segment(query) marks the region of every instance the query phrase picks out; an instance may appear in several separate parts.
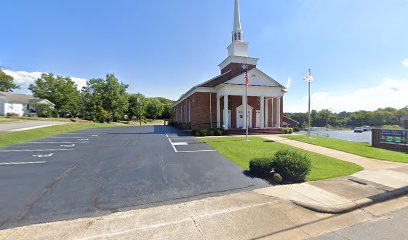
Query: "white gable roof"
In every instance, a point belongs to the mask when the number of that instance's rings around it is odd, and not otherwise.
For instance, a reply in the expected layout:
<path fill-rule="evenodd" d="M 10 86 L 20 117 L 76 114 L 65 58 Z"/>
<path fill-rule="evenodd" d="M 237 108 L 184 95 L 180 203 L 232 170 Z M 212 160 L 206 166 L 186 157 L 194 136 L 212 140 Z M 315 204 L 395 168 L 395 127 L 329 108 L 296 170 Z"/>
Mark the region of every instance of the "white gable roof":
<path fill-rule="evenodd" d="M 286 88 L 283 86 L 275 80 L 256 68 L 249 70 L 248 74 L 250 78 L 250 85 L 253 86 L 262 86 L 273 87 L 277 87 Z M 245 76 L 244 78 L 245 73 L 241 73 L 243 74 L 237 76 L 226 82 L 225 83 L 225 84 L 244 85 L 245 85 Z"/>

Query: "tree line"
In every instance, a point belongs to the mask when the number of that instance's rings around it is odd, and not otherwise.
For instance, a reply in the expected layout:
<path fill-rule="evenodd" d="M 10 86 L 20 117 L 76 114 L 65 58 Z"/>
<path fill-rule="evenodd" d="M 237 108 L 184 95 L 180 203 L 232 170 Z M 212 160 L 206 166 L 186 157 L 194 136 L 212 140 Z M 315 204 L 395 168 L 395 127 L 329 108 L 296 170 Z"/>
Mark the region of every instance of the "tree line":
<path fill-rule="evenodd" d="M 43 74 L 40 78 L 36 79 L 33 84 L 30 84 L 29 88 L 35 97 L 46 99 L 55 104 L 54 108 L 42 105 L 38 106 L 39 114 L 48 117 L 77 117 L 98 122 L 111 122 L 121 120 L 129 120 L 164 119 L 170 119 L 172 114 L 172 107 L 173 101 L 162 97 L 150 98 L 138 93 L 128 93 L 127 90 L 129 86 L 119 81 L 114 74 L 107 74 L 105 78 L 97 78 L 88 80 L 85 87 L 80 90 L 71 78 L 49 74 Z M 11 91 L 20 87 L 13 82 L 13 78 L 0 70 L 0 91 Z"/>
<path fill-rule="evenodd" d="M 318 111 L 315 110 L 311 111 L 311 122 L 313 127 L 334 127 L 339 128 L 356 127 L 360 127 L 366 125 L 377 127 L 381 127 L 387 125 L 397 125 L 401 126 L 401 117 L 408 114 L 408 106 L 400 109 L 390 108 L 392 107 L 384 108 L 380 108 L 374 111 L 364 111 L 348 112 L 344 111 L 339 113 L 334 113 L 327 109 L 325 109 Z M 286 116 L 295 120 L 299 122 L 302 128 L 306 128 L 308 125 L 308 113 L 285 113 L 285 117 Z"/>

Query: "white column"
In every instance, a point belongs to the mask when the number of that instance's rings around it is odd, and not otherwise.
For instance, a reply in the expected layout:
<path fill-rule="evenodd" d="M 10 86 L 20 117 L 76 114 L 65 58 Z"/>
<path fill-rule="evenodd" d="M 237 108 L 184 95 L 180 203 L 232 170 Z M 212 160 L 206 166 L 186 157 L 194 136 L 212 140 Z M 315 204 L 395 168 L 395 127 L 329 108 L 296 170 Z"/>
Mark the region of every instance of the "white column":
<path fill-rule="evenodd" d="M 242 101 L 243 117 L 243 128 L 246 129 L 247 123 L 247 117 L 246 117 L 248 109 L 247 108 L 247 104 L 246 99 L 244 94 L 242 97 Z"/>
<path fill-rule="evenodd" d="M 281 98 L 279 96 L 277 99 L 277 114 L 276 112 L 277 120 L 277 127 L 280 127 L 281 125 L 281 120 L 280 122 L 281 116 L 280 104 L 281 100 L 280 102 Z"/>
<path fill-rule="evenodd" d="M 274 99 L 276 98 L 272 98 L 271 101 L 271 127 L 275 127 L 275 123 L 274 125 L 275 121 L 274 122 L 275 113 L 274 115 L 276 108 L 275 110 L 274 103 L 275 102 Z"/>
<path fill-rule="evenodd" d="M 265 98 L 266 97 L 262 96 L 260 98 L 260 102 L 261 118 L 261 127 L 262 129 L 265 128 L 264 122 L 265 112 Z"/>
<path fill-rule="evenodd" d="M 266 122 L 265 126 L 268 127 L 269 127 L 269 100 L 271 99 L 267 98 L 266 97 L 265 110 L 265 124 Z"/>
<path fill-rule="evenodd" d="M 223 121 L 223 127 L 224 129 L 228 129 L 229 128 L 228 123 L 229 123 L 228 116 L 228 95 L 225 95 L 224 98 L 224 104 Z"/>
<path fill-rule="evenodd" d="M 221 122 L 220 113 L 220 98 L 217 94 L 217 128 L 220 128 L 221 127 L 220 120 Z"/>

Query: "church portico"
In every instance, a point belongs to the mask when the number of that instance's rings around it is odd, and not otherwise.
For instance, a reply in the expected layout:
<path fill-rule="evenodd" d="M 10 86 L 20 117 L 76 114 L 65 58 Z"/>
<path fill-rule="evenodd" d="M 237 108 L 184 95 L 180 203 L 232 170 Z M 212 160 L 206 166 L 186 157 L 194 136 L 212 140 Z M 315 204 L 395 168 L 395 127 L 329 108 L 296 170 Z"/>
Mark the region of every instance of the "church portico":
<path fill-rule="evenodd" d="M 271 128 L 276 128 L 280 127 L 280 123 L 282 120 L 282 116 L 279 107 L 282 97 L 266 96 L 248 96 L 247 112 L 248 114 L 248 128 L 258 128 L 262 129 Z M 217 95 L 217 127 L 225 129 L 245 129 L 246 124 L 245 109 L 245 95 L 237 96 L 239 95 Z M 228 98 L 228 101 L 223 100 Z"/>
<path fill-rule="evenodd" d="M 216 128 L 233 129 L 245 129 L 248 124 L 249 128 L 265 129 L 272 128 L 280 128 L 283 116 L 283 97 L 285 93 L 285 87 L 275 80 L 257 68 L 258 58 L 248 57 L 248 43 L 244 41 L 244 36 L 242 28 L 238 0 L 235 0 L 234 15 L 234 23 L 232 35 L 232 41 L 228 48 L 228 57 L 223 61 L 219 65 L 221 71 L 220 75 L 194 87 L 182 96 L 173 106 L 173 122 L 178 126 L 184 129 Z"/>

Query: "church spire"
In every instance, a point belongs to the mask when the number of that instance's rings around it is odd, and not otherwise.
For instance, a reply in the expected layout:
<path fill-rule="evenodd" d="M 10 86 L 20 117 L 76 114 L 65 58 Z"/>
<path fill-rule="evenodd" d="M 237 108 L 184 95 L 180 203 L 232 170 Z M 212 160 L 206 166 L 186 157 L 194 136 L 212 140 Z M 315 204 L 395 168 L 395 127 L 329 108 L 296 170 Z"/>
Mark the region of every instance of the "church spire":
<path fill-rule="evenodd" d="M 234 17 L 234 24 L 232 36 L 232 40 L 233 42 L 238 41 L 243 42 L 243 32 L 241 26 L 240 11 L 239 4 L 239 0 L 235 0 Z"/>

